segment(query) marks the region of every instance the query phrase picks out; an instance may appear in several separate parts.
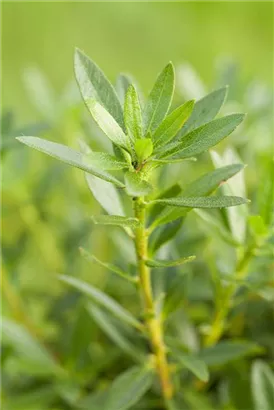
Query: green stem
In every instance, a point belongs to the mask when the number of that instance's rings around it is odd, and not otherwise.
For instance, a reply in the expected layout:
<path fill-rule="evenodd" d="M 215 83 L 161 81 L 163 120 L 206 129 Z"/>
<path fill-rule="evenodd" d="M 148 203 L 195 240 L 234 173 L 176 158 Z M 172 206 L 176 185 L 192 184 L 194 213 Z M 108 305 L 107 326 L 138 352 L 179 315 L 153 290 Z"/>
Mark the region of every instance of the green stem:
<path fill-rule="evenodd" d="M 134 207 L 135 217 L 140 221 L 140 226 L 136 229 L 135 236 L 135 243 L 138 266 L 139 280 L 141 297 L 143 301 L 145 322 L 150 340 L 151 345 L 155 358 L 156 366 L 161 385 L 163 397 L 167 405 L 173 395 L 173 388 L 170 376 L 170 371 L 167 359 L 166 348 L 163 338 L 163 329 L 161 317 L 157 316 L 156 312 L 151 283 L 151 273 L 145 262 L 147 258 L 148 250 L 148 234 L 146 231 L 146 225 L 145 206 L 143 198 L 136 198 Z"/>

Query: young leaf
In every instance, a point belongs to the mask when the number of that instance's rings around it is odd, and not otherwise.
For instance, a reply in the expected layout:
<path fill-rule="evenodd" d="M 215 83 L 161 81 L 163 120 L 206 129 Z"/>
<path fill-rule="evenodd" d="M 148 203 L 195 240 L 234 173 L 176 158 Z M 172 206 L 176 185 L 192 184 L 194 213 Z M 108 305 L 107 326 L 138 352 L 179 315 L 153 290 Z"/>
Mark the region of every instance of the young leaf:
<path fill-rule="evenodd" d="M 185 257 L 175 260 L 148 260 L 146 261 L 146 265 L 152 268 L 161 268 L 170 267 L 179 266 L 186 263 L 193 261 L 196 257 L 197 256 L 187 256 L 189 257 Z"/>
<path fill-rule="evenodd" d="M 118 75 L 116 82 L 115 88 L 118 96 L 121 103 L 122 107 L 124 106 L 126 93 L 128 89 L 128 88 L 132 83 L 131 77 L 126 74 L 121 73 L 121 74 Z"/>
<path fill-rule="evenodd" d="M 138 329 L 142 328 L 141 324 L 130 312 L 126 310 L 113 299 L 103 292 L 101 290 L 97 289 L 90 284 L 84 282 L 78 279 L 64 275 L 60 275 L 59 277 L 61 281 L 77 289 L 90 297 L 95 302 L 102 306 L 109 311 L 116 317 L 122 321 Z"/>
<path fill-rule="evenodd" d="M 233 132 L 236 127 L 244 120 L 244 114 L 233 114 L 222 118 L 214 120 L 192 131 L 186 135 L 178 142 L 170 143 L 168 146 L 164 147 L 158 151 L 162 158 L 170 157 L 175 154 L 175 158 L 186 158 L 194 156 L 206 151 L 217 144 L 223 139 Z"/>
<path fill-rule="evenodd" d="M 180 363 L 194 374 L 201 380 L 205 382 L 207 382 L 209 378 L 209 374 L 208 369 L 205 363 L 200 359 L 190 354 L 187 354 L 178 350 L 171 349 L 174 356 L 179 362 Z"/>
<path fill-rule="evenodd" d="M 144 159 L 145 160 L 152 154 L 153 150 L 153 144 L 151 139 L 149 138 L 142 138 L 144 139 L 140 139 L 136 140 L 134 147 L 137 157 L 139 163 L 143 163 Z"/>
<path fill-rule="evenodd" d="M 128 163 L 120 161 L 114 156 L 107 153 L 101 152 L 95 152 L 93 151 L 83 156 L 83 162 L 96 168 L 98 168 L 102 170 L 120 170 L 128 167 Z"/>
<path fill-rule="evenodd" d="M 136 366 L 126 371 L 117 378 L 113 383 L 108 394 L 106 406 L 104 410 L 126 410 L 130 408 L 140 400 L 140 399 L 146 392 L 151 386 L 153 381 L 153 374 L 151 370 L 140 366 Z"/>
<path fill-rule="evenodd" d="M 144 196 L 149 194 L 152 190 L 152 186 L 146 181 L 141 179 L 140 175 L 138 173 L 134 172 L 127 172 L 125 176 L 126 192 L 127 190 L 128 195 L 135 197 Z"/>
<path fill-rule="evenodd" d="M 165 204 L 171 206 L 185 207 L 192 208 L 220 208 L 240 205 L 248 202 L 244 198 L 233 196 L 216 196 L 214 197 L 179 197 L 154 200 L 149 203 L 160 203 Z"/>
<path fill-rule="evenodd" d="M 95 224 L 110 225 L 125 227 L 137 228 L 139 226 L 139 222 L 138 219 L 130 217 L 126 217 L 117 215 L 100 215 L 98 216 L 92 216 L 92 219 Z"/>
<path fill-rule="evenodd" d="M 165 117 L 169 109 L 172 100 L 174 89 L 174 70 L 173 66 L 170 62 L 160 74 L 157 79 L 155 84 L 148 98 L 147 103 L 145 107 L 144 114 L 144 134 L 146 135 L 148 131 L 153 132 L 159 125 Z"/>
<path fill-rule="evenodd" d="M 130 85 L 127 91 L 125 100 L 124 113 L 124 119 L 127 132 L 130 137 L 133 144 L 135 140 L 142 138 L 143 134 L 142 129 L 142 118 L 141 109 L 136 88 L 132 85 Z"/>
<path fill-rule="evenodd" d="M 79 152 L 68 147 L 64 145 L 53 142 L 36 137 L 17 137 L 17 140 L 32 148 L 36 149 L 44 153 L 65 163 L 85 171 L 97 177 L 106 181 L 110 182 L 119 187 L 124 187 L 124 184 L 110 174 L 107 173 L 94 168 L 90 165 L 85 164 L 82 158 L 82 154 Z"/>
<path fill-rule="evenodd" d="M 76 79 L 83 98 L 86 104 L 92 99 L 98 101 L 110 114 L 123 129 L 123 111 L 117 95 L 114 88 L 99 67 L 86 55 L 78 49 L 75 50 L 75 59 L 74 63 Z"/>
<path fill-rule="evenodd" d="M 227 94 L 228 87 L 223 87 L 207 95 L 198 101 L 194 106 L 192 113 L 190 117 L 181 130 L 180 135 L 185 135 L 191 131 L 207 123 L 215 118 L 223 104 L 226 98 Z"/>
<path fill-rule="evenodd" d="M 108 138 L 116 145 L 124 149 L 130 153 L 131 150 L 129 139 L 125 134 L 123 130 L 113 117 L 109 113 L 106 109 L 95 100 L 90 98 L 86 103 L 86 104 L 93 118 L 98 125 Z"/>
<path fill-rule="evenodd" d="M 94 262 L 102 266 L 119 276 L 131 282 L 136 283 L 136 278 L 123 271 L 118 267 L 110 263 L 107 263 L 100 260 L 96 257 L 85 250 L 86 249 L 80 248 L 80 251 L 87 261 L 91 263 L 95 263 Z"/>
<path fill-rule="evenodd" d="M 252 381 L 252 391 L 254 406 L 255 410 L 273 410 L 274 406 L 274 374 L 272 370 L 269 365 L 261 360 L 256 360 L 252 367 L 252 371 L 251 375 Z"/>
<path fill-rule="evenodd" d="M 176 109 L 166 117 L 153 134 L 152 137 L 154 144 L 154 148 L 159 148 L 167 143 L 174 138 L 185 122 L 189 117 L 192 111 L 194 104 L 194 100 L 190 100 Z"/>

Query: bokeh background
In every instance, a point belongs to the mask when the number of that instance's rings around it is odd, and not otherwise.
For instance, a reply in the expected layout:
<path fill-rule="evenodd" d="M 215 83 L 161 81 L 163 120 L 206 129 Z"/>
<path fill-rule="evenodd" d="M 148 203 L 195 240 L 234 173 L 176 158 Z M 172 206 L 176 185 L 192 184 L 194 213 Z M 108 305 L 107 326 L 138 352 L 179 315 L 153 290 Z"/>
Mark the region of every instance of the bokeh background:
<path fill-rule="evenodd" d="M 120 72 L 132 73 L 146 96 L 159 72 L 170 59 L 177 68 L 176 102 L 199 97 L 222 85 L 230 84 L 229 98 L 223 112 L 249 112 L 245 125 L 217 149 L 221 152 L 231 145 L 248 167 L 245 172 L 248 197 L 252 199 L 251 213 L 259 213 L 263 209 L 260 200 L 262 191 L 270 179 L 269 165 L 273 154 L 273 4 L 269 2 L 179 3 L 3 2 L 2 7 L 2 139 L 1 151 L 3 162 L 3 312 L 6 317 L 22 326 L 20 332 L 11 335 L 3 353 L 4 373 L 3 391 L 6 410 L 75 409 L 76 401 L 103 389 L 110 379 L 129 366 L 129 359 L 125 359 L 87 314 L 83 300 L 77 292 L 69 291 L 58 281 L 58 274 L 74 275 L 100 287 L 137 313 L 139 304 L 131 287 L 98 265 L 89 265 L 79 255 L 78 246 L 85 246 L 104 261 L 117 260 L 120 265 L 134 261 L 134 250 L 119 231 L 94 227 L 89 215 L 99 213 L 101 208 L 87 188 L 83 173 L 20 145 L 14 138 L 19 135 L 36 135 L 77 148 L 79 138 L 97 148 L 106 146 L 106 139 L 98 132 L 85 109 L 74 81 L 73 66 L 74 46 L 84 50 L 104 71 L 114 84 Z M 182 282 L 182 300 L 190 301 L 184 315 L 195 324 L 188 327 L 188 333 L 208 320 L 212 290 L 208 276 L 210 257 L 218 259 L 218 267 L 225 272 L 233 271 L 234 251 L 202 226 L 195 216 L 190 216 L 183 233 L 176 238 L 175 251 L 199 255 L 197 262 L 188 268 L 195 280 Z M 267 348 L 267 360 L 273 359 L 273 288 L 273 283 L 246 312 L 247 324 L 237 321 L 235 336 L 250 338 Z M 242 384 L 230 386 L 229 394 L 220 393 L 215 401 L 218 409 L 252 409 L 249 364 L 242 362 L 225 373 L 225 381 L 240 373 Z M 24 331 L 49 346 L 70 375 L 68 379 L 56 382 L 29 357 L 21 356 L 23 349 L 30 350 Z M 183 184 L 214 167 L 206 154 L 196 165 L 189 163 L 180 168 L 175 167 L 170 175 L 184 175 Z M 252 273 L 270 275 L 273 267 L 268 259 L 252 267 Z M 81 403 L 82 408 L 92 409 L 93 397 Z M 148 409 L 145 402 L 135 410 Z M 165 281 L 161 272 L 159 290 Z M 189 409 L 197 410 L 197 403 L 189 405 Z M 21 340 L 27 345 L 18 347 Z M 266 207 L 264 217 L 269 219 Z"/>

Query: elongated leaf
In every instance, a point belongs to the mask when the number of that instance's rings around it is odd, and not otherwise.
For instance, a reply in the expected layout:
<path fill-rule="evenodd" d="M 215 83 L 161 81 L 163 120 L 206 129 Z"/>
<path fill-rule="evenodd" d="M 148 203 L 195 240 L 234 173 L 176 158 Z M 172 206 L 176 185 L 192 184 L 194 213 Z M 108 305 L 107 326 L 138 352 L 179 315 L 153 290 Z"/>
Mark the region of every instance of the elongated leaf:
<path fill-rule="evenodd" d="M 190 100 L 176 109 L 166 117 L 153 134 L 152 138 L 154 142 L 154 148 L 158 148 L 166 144 L 175 137 L 178 132 L 189 117 L 193 109 L 194 104 L 194 100 Z"/>
<path fill-rule="evenodd" d="M 149 246 L 150 252 L 154 253 L 164 244 L 174 238 L 180 229 L 182 224 L 182 218 L 180 218 L 164 226 L 160 226 L 154 231 L 150 237 Z"/>
<path fill-rule="evenodd" d="M 41 373 L 49 373 L 54 374 L 58 373 L 61 369 L 57 364 L 54 359 L 46 349 L 43 345 L 28 332 L 25 328 L 18 324 L 12 321 L 7 319 L 2 319 L 2 329 L 3 333 L 4 341 L 8 342 L 19 355 L 30 365 L 30 363 L 40 368 Z"/>
<path fill-rule="evenodd" d="M 240 205 L 247 202 L 247 200 L 243 198 L 234 196 L 219 196 L 217 197 L 177 197 L 173 198 L 161 199 L 151 201 L 151 203 L 160 203 L 165 204 L 171 206 L 185 207 L 192 208 L 220 208 Z"/>
<path fill-rule="evenodd" d="M 199 355 L 201 359 L 205 361 L 207 365 L 212 366 L 223 365 L 231 361 L 236 360 L 242 357 L 259 353 L 261 349 L 256 344 L 248 342 L 240 341 L 222 341 L 214 346 L 206 348 L 201 351 Z"/>
<path fill-rule="evenodd" d="M 188 158 L 181 158 L 169 159 L 171 158 L 165 159 L 156 159 L 152 158 L 150 161 L 156 164 L 162 165 L 167 164 L 179 163 L 186 160 L 196 162 L 197 160 L 197 158 L 195 157 L 190 157 Z"/>
<path fill-rule="evenodd" d="M 175 260 L 148 260 L 146 261 L 146 265 L 153 268 L 157 268 L 172 267 L 179 266 L 186 263 L 193 261 L 196 257 L 197 256 L 187 256 L 189 257 L 185 257 Z"/>
<path fill-rule="evenodd" d="M 97 324 L 108 337 L 124 352 L 128 354 L 136 360 L 141 360 L 143 356 L 141 352 L 136 349 L 134 345 L 129 341 L 119 328 L 117 323 L 113 321 L 111 317 L 105 313 L 102 309 L 89 302 L 87 306 L 87 309 L 89 313 L 93 318 Z"/>
<path fill-rule="evenodd" d="M 148 131 L 153 132 L 159 125 L 165 117 L 169 109 L 172 100 L 174 89 L 174 70 L 173 66 L 170 62 L 160 74 L 157 79 L 155 84 L 148 98 L 147 103 L 145 107 L 144 114 L 144 124 L 145 136 Z"/>
<path fill-rule="evenodd" d="M 91 285 L 84 282 L 76 278 L 70 277 L 64 275 L 60 275 L 59 277 L 61 281 L 77 289 L 90 297 L 95 302 L 102 306 L 109 311 L 116 317 L 122 321 L 132 326 L 140 329 L 141 325 L 130 312 L 126 310 L 113 299 L 103 292 L 101 290 L 97 289 Z"/>
<path fill-rule="evenodd" d="M 184 135 L 214 119 L 216 115 L 217 115 L 225 100 L 226 99 L 228 87 L 225 87 L 218 89 L 207 95 L 198 101 L 194 106 L 191 116 L 181 130 L 180 135 Z"/>
<path fill-rule="evenodd" d="M 209 373 L 206 365 L 204 361 L 203 361 L 199 358 L 194 356 L 172 348 L 172 352 L 174 356 L 180 363 L 194 374 L 201 380 L 205 382 L 207 382 L 209 378 Z"/>
<path fill-rule="evenodd" d="M 233 114 L 222 118 L 214 120 L 192 131 L 183 137 L 181 141 L 172 143 L 160 150 L 159 154 L 164 158 L 174 155 L 174 158 L 185 158 L 197 155 L 205 151 L 219 143 L 223 139 L 233 132 L 236 127 L 244 120 L 244 114 Z"/>
<path fill-rule="evenodd" d="M 153 374 L 150 369 L 146 369 L 142 367 L 137 366 L 128 370 L 119 376 L 113 383 L 108 394 L 107 402 L 104 410 L 126 410 L 130 408 L 140 400 L 140 399 L 146 392 L 151 386 L 153 379 Z"/>
<path fill-rule="evenodd" d="M 98 101 L 107 110 L 120 126 L 123 129 L 123 111 L 117 95 L 114 88 L 99 67 L 86 55 L 77 48 L 75 51 L 75 56 L 74 65 L 76 78 L 83 98 L 86 104 L 92 99 Z"/>
<path fill-rule="evenodd" d="M 122 106 L 123 107 L 125 102 L 125 98 L 128 88 L 132 83 L 132 81 L 129 75 L 121 73 L 117 78 L 115 89 L 116 89 L 117 93 L 118 96 Z"/>
<path fill-rule="evenodd" d="M 83 162 L 96 168 L 103 170 L 120 170 L 128 167 L 128 163 L 120 161 L 114 156 L 107 153 L 101 152 L 95 152 L 93 151 L 88 154 L 84 155 L 83 160 Z"/>
<path fill-rule="evenodd" d="M 119 276 L 131 282 L 137 283 L 135 282 L 137 281 L 136 277 L 131 276 L 127 273 L 122 270 L 118 267 L 117 266 L 110 263 L 107 263 L 100 260 L 96 257 L 85 250 L 86 249 L 80 248 L 80 251 L 87 261 L 91 263 L 95 263 L 94 262 L 102 266 Z"/>
<path fill-rule="evenodd" d="M 134 86 L 130 85 L 127 91 L 125 100 L 124 115 L 124 119 L 127 132 L 130 137 L 132 142 L 138 139 L 142 138 L 143 134 L 142 127 L 142 118 L 141 109 L 139 101 L 137 92 Z"/>
<path fill-rule="evenodd" d="M 141 178 L 138 173 L 132 172 L 127 172 L 125 176 L 126 192 L 127 190 L 128 195 L 135 197 L 144 196 L 149 194 L 152 190 L 152 186 L 146 181 L 141 179 Z"/>
<path fill-rule="evenodd" d="M 88 186 L 90 190 L 95 198 L 106 212 L 112 215 L 114 214 L 119 215 L 124 215 L 124 211 L 119 194 L 114 186 L 108 182 L 100 180 L 100 179 L 90 174 L 85 173 L 85 175 Z"/>
<path fill-rule="evenodd" d="M 153 144 L 151 139 L 149 138 L 141 138 L 143 139 L 138 139 L 135 143 L 134 147 L 137 157 L 139 163 L 141 163 L 145 160 L 152 154 L 153 150 Z"/>
<path fill-rule="evenodd" d="M 17 140 L 32 148 L 36 149 L 44 153 L 65 163 L 85 171 L 99 178 L 112 183 L 119 187 L 124 187 L 123 183 L 122 183 L 117 179 L 110 174 L 107 173 L 94 168 L 94 167 L 85 164 L 82 158 L 82 154 L 79 152 L 68 147 L 64 145 L 49 141 L 36 137 L 18 137 Z"/>
<path fill-rule="evenodd" d="M 86 103 L 89 110 L 95 121 L 108 138 L 116 145 L 124 149 L 129 152 L 131 151 L 130 142 L 129 138 L 125 134 L 123 130 L 113 117 L 109 113 L 106 109 L 95 100 L 89 99 Z"/>
<path fill-rule="evenodd" d="M 254 405 L 256 410 L 273 410 L 274 406 L 274 374 L 271 368 L 267 364 L 260 360 L 256 360 L 252 367 L 252 392 Z"/>
<path fill-rule="evenodd" d="M 155 199 L 173 197 L 179 194 L 182 190 L 181 186 L 179 184 L 175 184 L 161 192 Z M 154 204 L 156 205 L 152 205 L 149 210 L 149 215 L 150 221 L 155 219 L 162 211 L 165 207 L 164 205 L 158 204 Z"/>
<path fill-rule="evenodd" d="M 135 228 L 139 226 L 139 221 L 135 218 L 121 216 L 115 215 L 101 215 L 97 216 L 92 216 L 92 219 L 95 224 L 110 225 L 118 226 Z"/>

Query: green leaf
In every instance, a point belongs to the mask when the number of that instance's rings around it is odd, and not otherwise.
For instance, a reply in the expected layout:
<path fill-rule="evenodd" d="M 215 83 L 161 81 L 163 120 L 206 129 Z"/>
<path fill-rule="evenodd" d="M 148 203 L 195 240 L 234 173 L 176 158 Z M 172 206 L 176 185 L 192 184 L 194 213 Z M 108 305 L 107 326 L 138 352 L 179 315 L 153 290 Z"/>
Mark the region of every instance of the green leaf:
<path fill-rule="evenodd" d="M 268 233 L 268 230 L 263 219 L 260 215 L 251 215 L 248 217 L 248 221 L 249 227 L 252 233 L 255 238 L 263 238 L 267 237 Z"/>
<path fill-rule="evenodd" d="M 29 333 L 27 329 L 16 323 L 12 321 L 7 319 L 3 319 L 2 324 L 3 340 L 13 347 L 17 354 L 27 361 L 26 363 L 30 364 L 37 366 L 42 373 L 51 374 L 57 374 L 61 369 L 47 350 L 38 340 Z"/>
<path fill-rule="evenodd" d="M 160 74 L 157 79 L 155 84 L 148 98 L 147 103 L 144 110 L 144 122 L 145 136 L 148 131 L 154 132 L 154 130 L 158 127 L 165 117 L 169 109 L 172 100 L 174 89 L 174 68 L 172 64 L 173 63 L 169 63 Z"/>
<path fill-rule="evenodd" d="M 209 374 L 208 369 L 204 361 L 190 354 L 187 354 L 178 350 L 172 348 L 172 352 L 174 356 L 179 362 L 180 363 L 189 370 L 202 381 L 207 382 L 209 378 Z"/>
<path fill-rule="evenodd" d="M 253 399 L 255 410 L 273 410 L 274 406 L 274 374 L 272 370 L 268 364 L 260 360 L 256 360 L 252 366 L 252 371 L 251 375 L 252 381 L 252 391 Z"/>
<path fill-rule="evenodd" d="M 147 195 L 152 192 L 152 186 L 146 181 L 141 179 L 140 175 L 138 173 L 134 172 L 127 172 L 125 175 L 125 181 L 127 194 L 134 197 L 144 196 Z"/>
<path fill-rule="evenodd" d="M 196 257 L 197 256 L 187 256 L 189 257 L 185 257 L 175 260 L 146 260 L 146 265 L 153 268 L 159 268 L 170 267 L 179 266 L 186 263 L 193 261 Z"/>
<path fill-rule="evenodd" d="M 142 118 L 141 109 L 136 89 L 132 84 L 128 88 L 125 99 L 124 114 L 124 119 L 127 132 L 130 137 L 133 144 L 135 140 L 142 138 L 143 134 L 142 129 Z"/>
<path fill-rule="evenodd" d="M 123 130 L 113 117 L 109 113 L 106 109 L 95 100 L 89 99 L 86 104 L 93 118 L 98 125 L 108 138 L 116 145 L 124 149 L 129 152 L 131 151 L 130 142 L 129 138 L 125 134 Z"/>
<path fill-rule="evenodd" d="M 183 125 L 189 117 L 192 111 L 194 104 L 194 100 L 190 100 L 176 109 L 166 117 L 153 134 L 152 137 L 154 144 L 154 148 L 159 148 L 167 143 L 174 138 Z"/>
<path fill-rule="evenodd" d="M 181 130 L 180 135 L 184 135 L 197 128 L 214 119 L 216 115 L 217 115 L 225 100 L 226 99 L 228 87 L 223 87 L 207 95 L 198 101 L 194 106 L 191 116 Z"/>
<path fill-rule="evenodd" d="M 114 156 L 107 153 L 101 152 L 95 152 L 93 151 L 83 156 L 83 162 L 96 168 L 98 168 L 104 170 L 120 170 L 128 167 L 128 163 L 120 161 Z"/>
<path fill-rule="evenodd" d="M 117 95 L 114 88 L 99 67 L 86 55 L 77 48 L 75 51 L 75 58 L 74 63 L 76 79 L 83 98 L 86 104 L 92 99 L 98 101 L 103 106 L 123 129 L 123 111 Z"/>
<path fill-rule="evenodd" d="M 214 197 L 179 197 L 163 199 L 159 199 L 149 202 L 152 203 L 160 203 L 165 204 L 171 206 L 185 207 L 194 208 L 221 208 L 225 207 L 241 205 L 242 204 L 247 203 L 247 200 L 243 198 L 234 196 L 216 196 Z"/>
<path fill-rule="evenodd" d="M 115 89 L 116 89 L 117 93 L 118 96 L 122 106 L 123 107 L 125 102 L 125 98 L 128 88 L 132 83 L 132 81 L 129 75 L 121 73 L 120 73 L 117 78 Z"/>
<path fill-rule="evenodd" d="M 148 391 L 152 384 L 153 380 L 153 374 L 151 369 L 147 369 L 140 366 L 136 366 L 126 371 L 120 375 L 114 381 L 109 391 L 106 406 L 103 410 L 126 410 L 130 408 L 139 401 L 142 396 Z"/>
<path fill-rule="evenodd" d="M 222 118 L 214 120 L 192 131 L 186 135 L 179 141 L 174 142 L 159 150 L 159 154 L 164 158 L 174 155 L 176 156 L 173 158 L 188 158 L 200 154 L 219 143 L 223 139 L 233 132 L 236 127 L 244 120 L 244 114 L 233 114 Z"/>
<path fill-rule="evenodd" d="M 127 273 L 123 271 L 118 267 L 117 266 L 110 263 L 107 263 L 100 260 L 92 254 L 89 253 L 89 252 L 82 248 L 80 248 L 80 251 L 87 261 L 91 263 L 96 263 L 104 267 L 119 276 L 131 282 L 136 283 L 137 280 L 136 277 L 131 276 Z"/>
<path fill-rule="evenodd" d="M 139 163 L 143 163 L 144 159 L 145 160 L 152 154 L 153 150 L 153 144 L 151 139 L 149 138 L 142 138 L 144 139 L 140 139 L 136 140 L 134 147 L 137 157 Z"/>
<path fill-rule="evenodd" d="M 172 239 L 172 238 L 176 236 L 182 225 L 182 218 L 180 218 L 164 226 L 160 226 L 154 231 L 150 237 L 149 246 L 150 252 L 154 253 L 164 244 Z"/>
<path fill-rule="evenodd" d="M 122 329 L 120 329 L 118 324 L 101 309 L 93 304 L 89 302 L 87 306 L 87 310 L 97 324 L 106 335 L 124 352 L 128 354 L 136 360 L 141 360 L 143 357 L 142 353 L 136 349 L 134 345 L 128 340 L 122 332 Z"/>
<path fill-rule="evenodd" d="M 68 147 L 64 145 L 53 142 L 36 137 L 17 137 L 17 140 L 32 148 L 36 149 L 46 154 L 63 162 L 70 165 L 85 171 L 97 177 L 106 181 L 110 182 L 119 187 L 124 187 L 123 183 L 122 183 L 117 179 L 110 174 L 96 169 L 91 166 L 84 163 L 81 153 Z"/>
<path fill-rule="evenodd" d="M 87 283 L 75 278 L 63 275 L 60 275 L 59 277 L 61 281 L 77 289 L 87 295 L 95 302 L 102 306 L 109 311 L 116 317 L 122 321 L 138 329 L 142 328 L 141 323 L 128 311 L 121 306 L 116 301 L 100 290 Z"/>
<path fill-rule="evenodd" d="M 117 215 L 100 215 L 98 216 L 92 216 L 92 219 L 95 224 L 110 225 L 125 227 L 137 228 L 139 226 L 139 222 L 138 219 L 130 217 L 126 217 Z"/>
<path fill-rule="evenodd" d="M 108 182 L 102 180 L 90 174 L 85 173 L 85 175 L 88 186 L 90 190 L 95 198 L 106 212 L 112 215 L 113 214 L 120 215 L 124 215 L 124 211 L 119 194 L 114 186 Z"/>
<path fill-rule="evenodd" d="M 200 353 L 200 358 L 205 361 L 206 365 L 213 366 L 223 365 L 231 361 L 236 360 L 242 357 L 257 354 L 261 350 L 256 344 L 248 342 L 240 341 L 239 342 L 235 341 L 222 341 L 214 346 L 203 349 Z"/>

